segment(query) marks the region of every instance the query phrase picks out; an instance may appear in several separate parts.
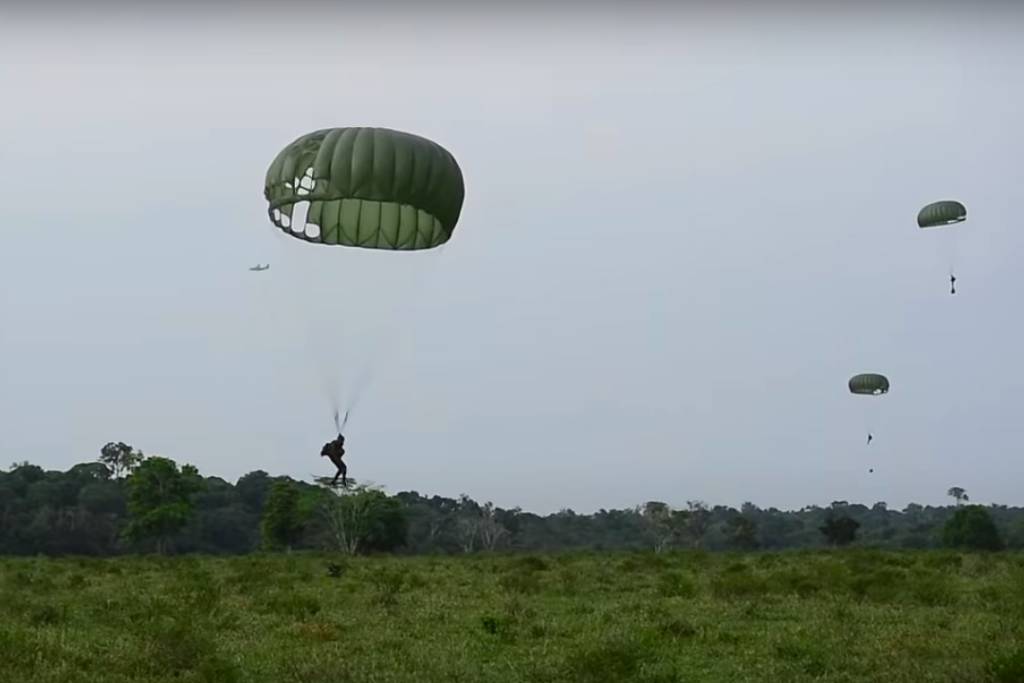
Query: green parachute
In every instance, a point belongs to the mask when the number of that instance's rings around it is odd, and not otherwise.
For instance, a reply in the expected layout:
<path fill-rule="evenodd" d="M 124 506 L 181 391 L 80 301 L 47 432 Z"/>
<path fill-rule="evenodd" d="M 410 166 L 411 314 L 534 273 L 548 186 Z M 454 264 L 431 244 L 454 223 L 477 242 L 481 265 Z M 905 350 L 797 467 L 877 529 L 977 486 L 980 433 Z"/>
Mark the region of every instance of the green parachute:
<path fill-rule="evenodd" d="M 418 250 L 436 247 L 449 240 L 459 219 L 465 192 L 462 173 L 453 156 L 437 143 L 415 135 L 385 128 L 346 127 L 319 130 L 303 135 L 280 151 L 267 170 L 264 193 L 271 222 L 288 234 L 311 243 L 389 250 Z M 299 207 L 306 210 L 305 216 L 296 215 Z"/>
<path fill-rule="evenodd" d="M 854 394 L 865 395 L 880 395 L 888 393 L 890 388 L 889 380 L 884 375 L 872 373 L 857 374 L 849 379 L 848 385 L 850 392 Z"/>
<path fill-rule="evenodd" d="M 923 229 L 950 225 L 966 221 L 967 215 L 966 207 L 960 202 L 953 200 L 943 200 L 926 205 L 918 213 L 917 220 L 919 227 Z"/>
<path fill-rule="evenodd" d="M 264 192 L 268 214 L 279 244 L 280 268 L 274 268 L 275 278 L 265 278 L 268 299 L 277 299 L 279 328 L 297 335 L 305 346 L 302 355 L 327 396 L 339 434 L 391 340 L 396 338 L 404 324 L 401 311 L 420 304 L 427 264 L 436 264 L 459 221 L 465 194 L 463 174 L 453 155 L 438 143 L 410 133 L 379 127 L 339 127 L 316 130 L 295 139 L 278 152 L 265 172 Z M 409 258 L 392 258 L 388 252 L 405 252 Z M 324 245 L 350 247 L 333 253 Z M 302 297 L 289 295 L 303 290 Z"/>
<path fill-rule="evenodd" d="M 966 207 L 961 202 L 953 200 L 943 200 L 928 204 L 920 209 L 917 218 L 919 229 L 930 229 L 953 225 L 966 221 L 967 215 Z M 950 279 L 950 294 L 956 294 L 956 278 L 955 273 L 958 229 L 941 233 L 946 235 L 947 251 Z"/>
<path fill-rule="evenodd" d="M 889 393 L 890 385 L 888 378 L 883 375 L 875 373 L 863 373 L 851 377 L 848 382 L 849 391 L 854 395 L 879 396 Z M 867 435 L 867 445 L 871 444 L 874 438 L 874 428 L 879 420 L 874 407 L 878 405 L 873 400 L 864 403 L 864 424 Z M 868 472 L 873 472 L 874 468 L 870 468 Z"/>

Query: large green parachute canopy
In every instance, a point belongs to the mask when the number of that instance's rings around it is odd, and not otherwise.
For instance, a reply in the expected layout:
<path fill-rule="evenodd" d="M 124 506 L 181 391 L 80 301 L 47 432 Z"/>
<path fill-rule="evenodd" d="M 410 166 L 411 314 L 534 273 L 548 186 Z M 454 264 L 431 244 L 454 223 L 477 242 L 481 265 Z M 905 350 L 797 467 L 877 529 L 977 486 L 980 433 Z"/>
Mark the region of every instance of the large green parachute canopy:
<path fill-rule="evenodd" d="M 349 127 L 319 130 L 300 137 L 279 152 L 266 173 L 264 194 L 269 203 L 268 212 L 273 223 L 288 234 L 312 243 L 392 250 L 416 250 L 433 248 L 447 242 L 453 233 L 461 211 L 464 197 L 463 175 L 453 156 L 440 145 L 419 136 L 384 128 Z M 308 205 L 304 221 L 295 215 L 295 206 Z"/>
<path fill-rule="evenodd" d="M 967 211 L 965 206 L 960 202 L 952 200 L 945 200 L 932 203 L 925 206 L 920 210 L 917 219 L 920 228 L 938 227 L 962 222 L 966 220 Z"/>
<path fill-rule="evenodd" d="M 848 385 L 851 393 L 866 395 L 879 395 L 888 393 L 890 386 L 889 381 L 884 375 L 871 373 L 854 375 L 849 381 Z"/>

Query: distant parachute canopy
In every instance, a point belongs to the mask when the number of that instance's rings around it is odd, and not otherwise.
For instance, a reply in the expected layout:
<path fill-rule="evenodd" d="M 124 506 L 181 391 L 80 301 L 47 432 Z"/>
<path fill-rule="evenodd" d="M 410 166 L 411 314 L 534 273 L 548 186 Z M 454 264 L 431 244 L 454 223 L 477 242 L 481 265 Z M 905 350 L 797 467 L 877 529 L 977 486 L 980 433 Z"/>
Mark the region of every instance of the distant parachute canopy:
<path fill-rule="evenodd" d="M 416 250 L 433 248 L 449 241 L 459 217 L 464 199 L 463 175 L 453 156 L 438 144 L 416 135 L 383 128 L 350 127 L 318 130 L 298 138 L 279 152 L 266 173 L 264 194 L 269 203 L 268 212 L 272 223 L 290 235 L 312 243 L 392 250 Z M 308 206 L 304 219 L 296 215 L 295 206 Z"/>
<path fill-rule="evenodd" d="M 928 228 L 953 224 L 965 221 L 967 212 L 966 208 L 960 201 L 946 200 L 928 204 L 920 210 L 917 219 L 920 228 Z"/>
<path fill-rule="evenodd" d="M 888 378 L 880 374 L 867 373 L 853 376 L 849 381 L 848 385 L 851 393 L 865 395 L 879 395 L 888 393 L 890 387 Z"/>

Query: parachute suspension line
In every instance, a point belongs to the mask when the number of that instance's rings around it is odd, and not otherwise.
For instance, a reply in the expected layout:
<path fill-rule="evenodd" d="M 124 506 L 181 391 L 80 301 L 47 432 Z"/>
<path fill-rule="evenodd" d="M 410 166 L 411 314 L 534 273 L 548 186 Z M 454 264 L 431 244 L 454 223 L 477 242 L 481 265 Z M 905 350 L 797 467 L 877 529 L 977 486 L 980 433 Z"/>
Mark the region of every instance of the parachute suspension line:
<path fill-rule="evenodd" d="M 407 299 L 402 300 L 394 306 L 389 316 L 390 324 L 383 327 L 391 327 L 380 332 L 381 341 L 376 348 L 376 353 L 371 353 L 362 365 L 358 373 L 350 383 L 351 390 L 345 404 L 345 417 L 342 423 L 342 427 L 346 423 L 349 415 L 356 407 L 375 375 L 380 354 L 396 342 L 395 328 L 398 320 L 402 319 L 407 311 L 402 310 L 403 306 L 411 307 L 416 305 L 418 298 L 413 298 L 412 303 Z M 440 262 L 447 248 L 447 241 L 438 246 L 433 248 L 429 258 L 420 272 L 413 276 L 414 285 L 410 288 L 415 291 L 420 290 L 423 285 L 433 277 L 440 266 Z M 336 416 L 338 412 L 337 405 L 335 411 Z"/>
<path fill-rule="evenodd" d="M 956 291 L 955 283 L 956 279 L 955 271 L 959 248 L 959 234 L 960 230 L 953 229 L 950 236 L 949 257 L 948 255 L 951 293 L 955 295 Z"/>
<path fill-rule="evenodd" d="M 283 305 L 283 313 L 289 317 L 292 321 L 291 328 L 301 330 L 300 338 L 304 349 L 303 357 L 312 359 L 309 369 L 311 376 L 320 387 L 332 411 L 338 414 L 340 407 L 340 379 L 329 369 L 330 363 L 315 342 L 321 335 L 313 321 L 317 319 L 305 307 L 292 305 Z M 298 201 L 293 205 L 292 220 L 288 229 L 273 228 L 272 231 L 279 246 L 278 251 L 285 266 L 277 271 L 286 277 L 285 289 L 296 284 L 294 280 L 295 274 L 308 271 L 310 265 L 304 261 L 303 252 L 313 245 L 295 241 L 292 228 L 297 225 L 304 225 L 308 211 L 308 201 Z M 282 310 L 277 310 L 279 318 Z M 301 218 L 301 223 L 294 219 Z"/>
<path fill-rule="evenodd" d="M 342 382 L 335 369 L 336 362 L 316 342 L 326 332 L 315 324 L 319 318 L 311 311 L 301 306 L 284 305 L 285 314 L 291 317 L 293 323 L 290 327 L 301 331 L 300 336 L 304 350 L 304 357 L 312 359 L 310 368 L 311 378 L 319 386 L 334 416 L 336 426 L 341 408 L 340 394 Z M 279 270 L 293 280 L 284 286 L 289 289 L 296 285 L 294 279 L 297 273 L 310 273 L 309 263 L 304 260 L 303 252 L 312 246 L 302 242 L 296 242 L 290 232 L 294 234 L 293 226 L 305 226 L 309 201 L 299 201 L 294 204 L 292 216 L 293 220 L 287 230 L 276 228 L 272 230 L 279 247 L 280 258 L 285 262 L 285 267 Z M 315 254 L 309 251 L 308 256 L 315 258 Z M 345 422 L 349 412 L 345 412 Z"/>
<path fill-rule="evenodd" d="M 864 434 L 865 438 L 870 435 L 872 438 L 872 442 L 877 436 L 876 432 L 877 422 L 874 405 L 870 405 L 871 401 L 864 401 L 863 413 L 862 411 Z"/>
<path fill-rule="evenodd" d="M 347 409 L 343 419 L 339 421 L 339 414 L 338 410 L 335 410 L 333 415 L 334 419 L 334 423 L 336 427 L 338 434 L 341 435 L 347 422 L 349 416 L 349 412 Z"/>

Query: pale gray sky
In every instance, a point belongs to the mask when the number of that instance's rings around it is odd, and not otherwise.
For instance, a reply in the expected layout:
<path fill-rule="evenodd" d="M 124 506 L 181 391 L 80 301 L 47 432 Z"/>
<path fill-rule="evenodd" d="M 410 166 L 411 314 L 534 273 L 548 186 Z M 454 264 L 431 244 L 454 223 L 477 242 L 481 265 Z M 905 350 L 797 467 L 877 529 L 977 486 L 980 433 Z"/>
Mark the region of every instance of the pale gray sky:
<path fill-rule="evenodd" d="M 726 9 L 515 13 L 313 12 L 288 16 L 264 10 L 213 16 L 194 7 L 170 14 L 20 16 L 0 21 L 0 203 L 4 208 L 0 254 L 0 457 L 61 469 L 96 456 L 102 443 L 119 439 L 231 480 L 254 468 L 301 478 L 328 471 L 318 449 L 332 434 L 326 388 L 363 367 L 343 360 L 383 341 L 348 431 L 350 473 L 388 487 L 487 500 L 540 512 L 621 507 L 651 499 L 789 507 L 835 500 L 939 503 L 950 485 L 964 486 L 976 501 L 1020 504 L 1024 467 L 1022 274 L 1024 234 L 1019 222 L 1024 14 L 999 3 L 973 10 L 865 9 L 858 12 Z M 466 176 L 467 198 L 455 237 L 442 251 L 415 255 L 310 247 L 275 233 L 265 214 L 262 175 L 279 148 L 310 129 L 375 124 L 428 136 L 454 153 Z M 949 235 L 916 228 L 917 209 L 944 197 L 965 201 L 970 213 L 956 243 L 957 297 L 948 295 Z M 881 371 L 892 379 L 892 393 L 870 405 L 846 392 L 850 374 Z M 865 413 L 871 407 L 876 441 L 864 445 Z M 377 322 L 398 324 L 391 336 L 364 333 Z M 249 273 L 249 264 L 270 261 L 269 273 Z"/>

